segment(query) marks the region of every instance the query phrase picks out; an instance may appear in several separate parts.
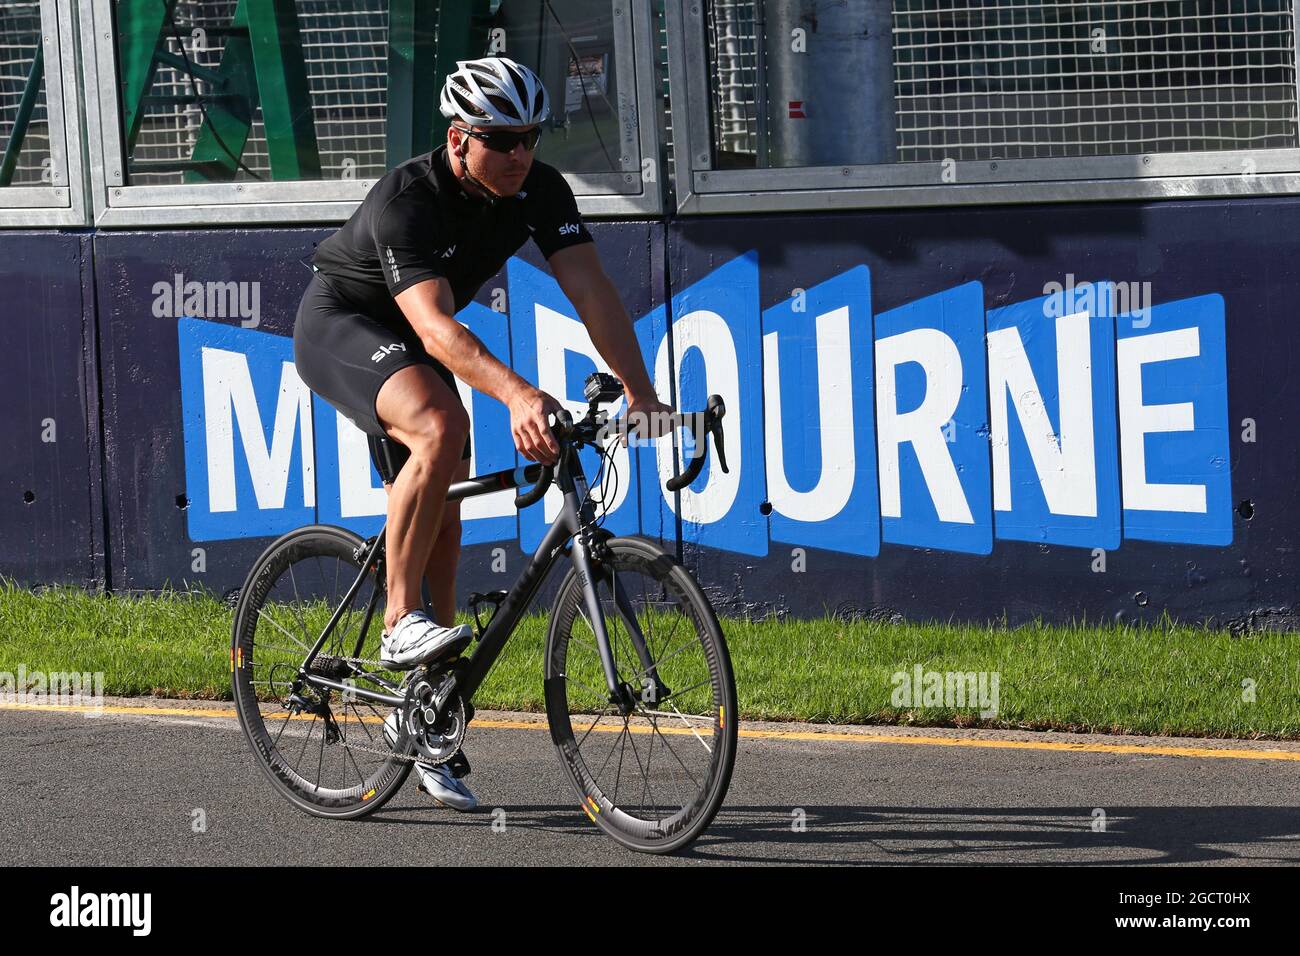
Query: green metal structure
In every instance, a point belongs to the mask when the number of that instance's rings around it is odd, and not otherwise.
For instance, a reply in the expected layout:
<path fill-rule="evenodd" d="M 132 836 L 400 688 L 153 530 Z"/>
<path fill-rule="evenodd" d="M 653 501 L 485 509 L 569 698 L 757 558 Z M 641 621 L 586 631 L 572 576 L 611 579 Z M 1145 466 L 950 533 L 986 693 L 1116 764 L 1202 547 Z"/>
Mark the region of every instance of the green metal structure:
<path fill-rule="evenodd" d="M 455 69 L 456 61 L 483 56 L 493 15 L 490 0 L 389 0 L 388 74 L 388 104 L 386 134 L 386 156 L 389 167 L 435 147 L 445 141 L 448 122 L 438 111 L 438 102 L 443 78 Z"/>
<path fill-rule="evenodd" d="M 321 163 L 297 12 L 293 0 L 239 0 L 229 26 L 204 28 L 224 40 L 220 64 L 214 69 L 195 63 L 191 57 L 169 52 L 165 40 L 181 35 L 173 20 L 176 0 L 120 0 L 115 6 L 124 139 L 130 173 L 183 171 L 185 183 L 232 181 L 239 169 L 257 108 L 261 107 L 273 180 L 320 179 Z M 390 0 L 388 15 L 385 157 L 389 168 L 444 141 L 447 123 L 437 111 L 441 81 L 457 60 L 480 55 L 486 46 L 492 6 L 490 0 Z M 204 115 L 199 137 L 189 159 L 147 161 L 131 157 L 149 107 L 196 103 Z M 205 82 L 205 92 L 198 94 L 194 83 L 185 94 L 150 95 L 160 64 Z"/>
<path fill-rule="evenodd" d="M 39 98 L 39 94 L 43 80 L 43 46 L 38 42 L 36 46 L 28 76 L 15 118 L 14 124 L 0 163 L 0 187 L 6 187 L 11 185 L 17 162 L 33 114 Z"/>
<path fill-rule="evenodd" d="M 207 32 L 225 37 L 220 65 L 213 71 L 196 64 L 186 55 L 172 54 L 165 46 L 166 38 L 181 36 L 173 20 L 175 0 L 121 0 L 115 7 L 124 135 L 127 157 L 131 157 L 147 107 L 196 102 L 205 115 L 198 140 L 188 160 L 152 162 L 128 159 L 130 172 L 184 171 L 184 182 L 211 182 L 232 180 L 237 172 L 257 108 L 261 106 L 273 180 L 318 179 L 321 167 L 294 0 L 239 0 L 228 28 L 206 28 Z M 201 95 L 193 88 L 188 94 L 149 96 L 160 63 L 208 83 L 213 89 Z"/>

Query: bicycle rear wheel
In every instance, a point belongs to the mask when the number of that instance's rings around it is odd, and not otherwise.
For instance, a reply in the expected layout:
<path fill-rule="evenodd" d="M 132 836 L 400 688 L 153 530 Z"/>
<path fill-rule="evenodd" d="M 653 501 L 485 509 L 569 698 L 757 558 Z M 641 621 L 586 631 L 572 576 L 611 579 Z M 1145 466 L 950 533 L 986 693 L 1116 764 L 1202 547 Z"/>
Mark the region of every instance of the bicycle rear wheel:
<path fill-rule="evenodd" d="M 372 568 L 351 601 L 344 600 L 362 568 L 361 538 L 341 528 L 315 524 L 288 533 L 269 546 L 254 565 L 241 592 L 234 617 L 231 658 L 233 696 L 240 722 L 261 767 L 277 791 L 299 808 L 314 815 L 337 818 L 357 817 L 377 810 L 400 788 L 410 771 L 410 736 L 403 730 L 393 749 L 385 740 L 382 723 L 391 709 L 355 696 L 352 692 L 322 689 L 299 683 L 297 692 L 308 708 L 296 714 L 286 707 L 302 664 L 337 608 L 344 607 L 335 628 L 312 665 L 312 672 L 360 688 L 399 694 L 403 674 L 345 658 L 378 661 L 385 593 L 384 577 Z"/>
<path fill-rule="evenodd" d="M 677 560 L 647 539 L 607 538 L 608 558 L 594 567 L 596 588 L 624 703 L 612 702 L 576 567 L 563 580 L 552 611 L 546 647 L 545 680 L 548 721 L 560 761 L 586 815 L 604 832 L 631 850 L 660 853 L 678 850 L 696 839 L 713 819 L 726 794 L 734 764 L 737 737 L 735 685 L 726 644 L 715 613 L 696 582 Z"/>

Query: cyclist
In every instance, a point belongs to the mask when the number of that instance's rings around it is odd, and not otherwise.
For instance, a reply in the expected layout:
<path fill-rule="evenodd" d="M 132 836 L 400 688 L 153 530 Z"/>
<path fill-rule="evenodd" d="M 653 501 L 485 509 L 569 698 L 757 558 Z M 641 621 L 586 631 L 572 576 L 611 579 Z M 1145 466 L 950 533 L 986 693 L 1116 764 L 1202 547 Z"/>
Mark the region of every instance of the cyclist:
<path fill-rule="evenodd" d="M 546 417 L 563 406 L 504 365 L 454 317 L 530 235 L 589 332 L 594 345 L 624 386 L 629 421 L 647 438 L 666 432 L 661 415 L 672 411 L 657 398 L 641 357 L 630 318 L 596 253 L 569 186 L 556 169 L 533 158 L 549 108 L 548 94 L 534 71 L 503 56 L 458 62 L 441 91 L 440 110 L 451 121 L 445 145 L 401 163 L 378 180 L 346 224 L 319 245 L 312 259 L 314 274 L 300 304 L 294 327 L 294 363 L 303 382 L 371 436 L 387 436 L 404 446 L 405 464 L 387 491 L 387 599 L 380 657 L 387 666 L 410 668 L 431 660 L 470 632 L 469 625 L 454 626 L 455 576 L 460 546 L 459 503 L 444 500 L 451 483 L 469 478 L 469 422 L 452 375 L 508 407 L 515 446 L 526 459 L 555 465 L 559 451 Z M 421 789 L 443 804 L 467 811 L 478 802 L 463 780 L 469 765 L 461 753 L 444 765 L 416 764 Z M 384 723 L 391 746 L 400 729 L 396 710 Z M 428 581 L 433 614 L 422 607 L 421 577 Z"/>

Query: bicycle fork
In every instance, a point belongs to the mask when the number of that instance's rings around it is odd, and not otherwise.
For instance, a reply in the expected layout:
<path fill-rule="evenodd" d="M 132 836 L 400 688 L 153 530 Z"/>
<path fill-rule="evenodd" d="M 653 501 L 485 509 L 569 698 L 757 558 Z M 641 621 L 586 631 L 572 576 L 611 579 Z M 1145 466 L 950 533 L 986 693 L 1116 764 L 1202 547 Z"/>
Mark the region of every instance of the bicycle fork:
<path fill-rule="evenodd" d="M 597 589 L 595 569 L 604 543 L 600 537 L 579 535 L 572 548 L 572 559 L 579 573 L 589 623 L 592 627 L 610 695 L 609 701 L 619 707 L 624 716 L 636 710 L 638 703 L 656 705 L 670 693 L 659 677 L 633 607 L 612 566 L 609 575 L 615 604 L 619 617 L 623 622 L 641 666 L 640 672 L 633 676 L 641 679 L 641 687 L 635 687 L 619 678 L 608 630 Z"/>

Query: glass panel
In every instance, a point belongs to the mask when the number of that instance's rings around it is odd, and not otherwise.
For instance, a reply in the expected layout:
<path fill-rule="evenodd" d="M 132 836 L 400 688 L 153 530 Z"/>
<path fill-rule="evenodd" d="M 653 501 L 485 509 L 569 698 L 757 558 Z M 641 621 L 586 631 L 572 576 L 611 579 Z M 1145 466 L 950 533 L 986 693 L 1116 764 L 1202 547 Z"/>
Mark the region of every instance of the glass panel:
<path fill-rule="evenodd" d="M 388 0 L 299 0 L 295 3 L 273 0 L 116 0 L 118 66 L 128 184 L 143 185 L 261 180 L 374 178 L 387 168 L 386 131 Z M 249 38 L 268 26 L 285 40 L 283 44 L 254 45 Z M 276 11 L 288 12 L 277 27 Z"/>
<path fill-rule="evenodd" d="M 751 168 L 1095 156 L 1297 147 L 1295 40 L 1292 0 L 1090 3 L 1013 0 L 851 0 L 830 4 L 804 0 L 709 0 L 708 39 L 715 168 Z"/>
<path fill-rule="evenodd" d="M 47 186 L 52 184 L 52 171 L 44 76 L 45 66 L 41 48 L 42 36 L 40 0 L 0 3 L 0 151 L 0 186 Z"/>
<path fill-rule="evenodd" d="M 497 39 L 504 42 L 504 53 L 536 70 L 549 91 L 552 112 L 538 157 L 568 173 L 618 172 L 634 166 L 622 145 L 618 108 L 620 71 L 631 74 L 631 55 L 624 42 L 631 32 L 626 16 L 614 17 L 612 0 L 504 0 L 496 12 Z M 634 88 L 627 89 L 628 98 L 634 98 Z"/>
<path fill-rule="evenodd" d="M 631 70 L 627 16 L 615 16 L 611 0 L 233 0 L 114 0 L 120 102 L 128 184 L 143 185 L 253 181 L 372 179 L 398 163 L 445 141 L 446 123 L 437 110 L 442 79 L 457 61 L 499 51 L 537 69 L 547 86 L 554 110 L 538 155 L 566 172 L 596 172 L 636 168 L 637 157 L 627 157 L 617 113 L 620 67 Z"/>

